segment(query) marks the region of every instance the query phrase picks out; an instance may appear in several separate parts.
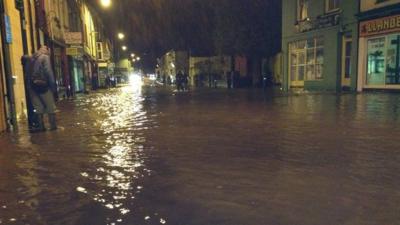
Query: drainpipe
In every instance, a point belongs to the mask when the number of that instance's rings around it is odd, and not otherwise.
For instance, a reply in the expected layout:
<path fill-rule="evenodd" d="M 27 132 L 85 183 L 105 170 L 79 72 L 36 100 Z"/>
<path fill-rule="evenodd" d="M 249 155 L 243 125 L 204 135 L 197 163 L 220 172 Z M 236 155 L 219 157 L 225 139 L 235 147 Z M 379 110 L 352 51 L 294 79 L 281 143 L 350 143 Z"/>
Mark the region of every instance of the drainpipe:
<path fill-rule="evenodd" d="M 1 40 L 3 48 L 4 64 L 5 75 L 6 85 L 6 96 L 8 104 L 8 113 L 7 117 L 8 123 L 8 129 L 12 128 L 13 130 L 17 130 L 16 110 L 15 103 L 14 88 L 13 86 L 14 82 L 12 74 L 10 55 L 10 48 L 9 44 L 11 43 L 6 38 L 6 22 L 9 23 L 9 17 L 5 13 L 4 5 L 4 1 L 2 0 L 0 2 L 0 14 L 1 36 L 2 36 Z"/>

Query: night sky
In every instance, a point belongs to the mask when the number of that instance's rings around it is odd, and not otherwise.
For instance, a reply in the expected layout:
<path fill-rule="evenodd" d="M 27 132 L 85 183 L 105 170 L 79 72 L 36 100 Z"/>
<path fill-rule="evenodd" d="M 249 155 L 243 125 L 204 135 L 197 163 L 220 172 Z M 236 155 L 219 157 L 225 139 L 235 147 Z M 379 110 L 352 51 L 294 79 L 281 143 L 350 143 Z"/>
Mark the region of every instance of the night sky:
<path fill-rule="evenodd" d="M 109 32 L 116 35 L 118 31 L 124 32 L 127 36 L 124 42 L 132 52 L 142 55 L 146 67 L 154 67 L 155 59 L 171 49 L 180 50 L 190 50 L 192 55 L 210 55 L 218 53 L 248 55 L 270 55 L 279 50 L 281 25 L 281 0 L 114 0 L 111 9 L 102 9 L 99 5 L 99 0 L 90 0 L 103 19 Z"/>

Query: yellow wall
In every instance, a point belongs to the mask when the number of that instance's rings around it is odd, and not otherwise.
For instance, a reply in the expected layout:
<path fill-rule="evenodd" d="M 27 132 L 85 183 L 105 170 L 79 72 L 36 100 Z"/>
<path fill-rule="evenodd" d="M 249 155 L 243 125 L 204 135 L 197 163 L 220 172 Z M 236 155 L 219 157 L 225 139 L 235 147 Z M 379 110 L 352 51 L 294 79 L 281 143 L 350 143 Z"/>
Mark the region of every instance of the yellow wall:
<path fill-rule="evenodd" d="M 23 54 L 23 50 L 21 30 L 20 21 L 20 15 L 19 11 L 15 7 L 15 0 L 5 0 L 5 9 L 6 13 L 10 18 L 11 27 L 12 31 L 12 44 L 10 44 L 10 54 L 11 66 L 12 74 L 14 78 L 14 90 L 17 119 L 26 118 L 26 104 L 24 84 L 23 75 L 23 71 L 21 63 L 21 57 Z"/>
<path fill-rule="evenodd" d="M 10 59 L 12 76 L 14 77 L 14 87 L 15 102 L 17 118 L 18 120 L 26 118 L 26 105 L 25 90 L 23 73 L 23 69 L 21 63 L 21 57 L 24 53 L 23 54 L 22 33 L 20 23 L 20 12 L 15 7 L 15 0 L 5 0 L 5 10 L 6 14 L 10 17 L 11 28 L 12 32 L 12 44 L 10 44 Z M 30 34 L 30 27 L 29 14 L 27 11 L 29 8 L 29 1 L 31 2 L 33 21 L 33 27 L 35 28 L 34 0 L 24 0 L 25 7 L 26 27 L 27 39 L 29 55 L 35 49 L 37 49 L 36 34 L 35 29 L 33 29 L 34 34 Z M 31 35 L 35 35 L 35 46 L 32 46 L 31 41 Z"/>
<path fill-rule="evenodd" d="M 82 10 L 84 31 L 85 38 L 84 36 L 84 46 L 85 52 L 91 56 L 92 56 L 94 60 L 96 57 L 96 39 L 97 33 L 94 24 L 93 18 L 91 13 L 89 9 L 86 5 L 82 5 Z"/>

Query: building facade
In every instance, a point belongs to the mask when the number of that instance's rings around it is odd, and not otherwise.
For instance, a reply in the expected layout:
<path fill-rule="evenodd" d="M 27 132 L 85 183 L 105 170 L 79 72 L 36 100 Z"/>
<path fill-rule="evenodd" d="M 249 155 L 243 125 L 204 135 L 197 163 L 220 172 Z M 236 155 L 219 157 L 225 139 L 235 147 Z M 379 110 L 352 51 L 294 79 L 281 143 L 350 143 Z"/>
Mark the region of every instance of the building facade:
<path fill-rule="evenodd" d="M 358 90 L 361 91 L 369 89 L 400 89 L 400 0 L 361 0 L 359 19 L 359 34 L 358 71 Z"/>
<path fill-rule="evenodd" d="M 81 12 L 83 28 L 83 51 L 84 73 L 84 90 L 85 92 L 95 87 L 93 85 L 93 81 L 97 79 L 93 75 L 97 70 L 97 51 L 96 49 L 98 32 L 95 26 L 94 19 L 91 11 L 88 5 L 84 1 L 81 5 Z"/>
<path fill-rule="evenodd" d="M 81 7 L 79 1 L 71 0 L 67 0 L 67 9 L 68 25 L 65 30 L 64 37 L 66 48 L 67 62 L 69 74 L 69 78 L 66 84 L 67 85 L 68 95 L 73 95 L 76 93 L 80 93 L 84 91 L 84 86 L 83 82 L 84 78 L 83 47 L 83 43 L 82 20 L 80 12 Z"/>
<path fill-rule="evenodd" d="M 93 10 L 88 7 L 85 0 L 2 0 L 0 4 L 0 11 L 1 15 L 0 22 L 0 109 L 0 132 L 16 126 L 18 120 L 29 119 L 33 111 L 28 98 L 25 83 L 24 68 L 22 64 L 22 56 L 34 54 L 41 45 L 46 44 L 51 48 L 53 66 L 59 91 L 59 96 L 70 96 L 73 92 L 86 90 L 86 86 L 90 85 L 93 72 L 96 71 L 96 59 L 109 60 L 110 43 L 106 37 L 106 31 L 103 29 L 101 43 L 102 43 L 101 58 L 96 47 L 99 27 L 95 23 L 92 16 Z M 102 24 L 99 18 L 98 24 Z"/>
<path fill-rule="evenodd" d="M 161 57 L 158 61 L 158 76 L 161 77 L 162 81 L 171 84 L 175 82 L 177 73 L 180 72 L 187 74 L 189 73 L 189 53 L 185 51 L 177 51 L 171 50 Z"/>
<path fill-rule="evenodd" d="M 97 62 L 97 74 L 96 72 L 97 78 L 94 79 L 97 86 L 98 87 L 103 88 L 107 86 L 106 81 L 107 76 L 111 76 L 113 75 L 112 68 L 112 57 L 113 47 L 112 42 L 108 36 L 106 35 L 106 31 L 104 26 L 100 20 L 97 20 L 96 22 L 98 29 L 98 33 L 96 46 L 97 54 L 96 58 Z M 124 76 L 122 77 L 128 77 L 126 76 L 128 75 Z"/>
<path fill-rule="evenodd" d="M 217 86 L 226 86 L 226 76 L 231 70 L 231 56 L 212 56 L 210 57 L 189 57 L 189 72 L 190 84 L 196 86 L 204 86 L 209 85 L 211 79 L 216 81 L 221 84 Z"/>
<path fill-rule="evenodd" d="M 69 26 L 68 11 L 68 1 L 62 0 L 45 0 L 44 3 L 45 20 L 44 39 L 45 44 L 50 47 L 54 73 L 58 89 L 58 93 L 59 97 L 65 97 L 69 96 L 71 92 L 70 80 L 70 75 L 68 67 L 68 59 L 66 54 L 66 50 L 67 46 L 65 42 L 65 35 Z"/>
<path fill-rule="evenodd" d="M 6 0 L 0 2 L 1 24 L 1 36 L 0 73 L 0 92 L 0 132 L 11 126 L 16 126 L 17 121 L 27 117 L 27 102 L 25 86 L 24 72 L 20 57 L 33 53 L 38 45 L 37 36 L 35 6 L 37 1 L 31 0 Z"/>
<path fill-rule="evenodd" d="M 283 0 L 282 11 L 283 20 L 282 35 L 283 73 L 283 88 L 287 90 L 300 88 L 305 90 L 338 91 L 343 89 L 356 90 L 357 86 L 357 46 L 358 36 L 357 19 L 356 15 L 359 10 L 359 1 L 331 0 Z"/>

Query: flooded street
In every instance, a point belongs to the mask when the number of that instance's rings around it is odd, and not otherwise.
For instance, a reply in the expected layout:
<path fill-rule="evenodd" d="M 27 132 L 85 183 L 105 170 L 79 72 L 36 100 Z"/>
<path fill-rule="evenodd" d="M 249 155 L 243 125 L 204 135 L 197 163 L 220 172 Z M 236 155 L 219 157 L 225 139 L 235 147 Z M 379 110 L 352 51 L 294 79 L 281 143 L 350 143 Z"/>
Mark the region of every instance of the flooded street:
<path fill-rule="evenodd" d="M 153 86 L 128 86 L 108 91 L 102 91 L 59 103 L 58 119 L 61 130 L 31 135 L 22 129 L 18 134 L 4 134 L 0 136 L 0 224 L 29 224 L 33 225 L 78 224 L 86 225 L 99 224 L 250 225 L 358 225 L 397 224 L 400 219 L 400 142 L 400 95 L 383 93 L 348 94 L 342 95 L 324 94 L 265 97 L 260 90 L 207 90 L 179 93 Z"/>

